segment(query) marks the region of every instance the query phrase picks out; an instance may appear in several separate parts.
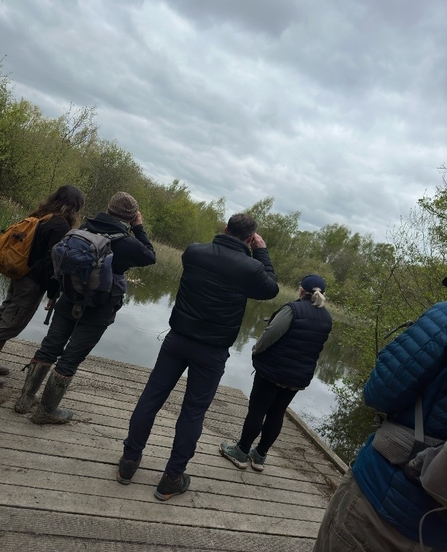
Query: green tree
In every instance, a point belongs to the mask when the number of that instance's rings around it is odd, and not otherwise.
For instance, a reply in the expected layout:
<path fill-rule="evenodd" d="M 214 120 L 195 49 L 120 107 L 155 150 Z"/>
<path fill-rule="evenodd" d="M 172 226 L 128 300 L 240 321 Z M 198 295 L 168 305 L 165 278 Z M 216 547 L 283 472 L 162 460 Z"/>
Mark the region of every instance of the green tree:
<path fill-rule="evenodd" d="M 298 235 L 299 223 L 301 212 L 297 210 L 286 215 L 271 212 L 274 201 L 274 197 L 266 197 L 256 203 L 245 212 L 254 218 L 258 224 L 258 233 L 261 234 L 267 245 L 271 256 L 278 279 L 283 282 L 296 287 L 300 277 L 303 275 L 297 266 L 297 257 L 295 247 L 295 243 Z"/>
<path fill-rule="evenodd" d="M 85 210 L 89 215 L 93 215 L 100 211 L 104 211 L 111 196 L 118 191 L 126 191 L 132 195 L 138 200 L 143 200 L 146 182 L 141 168 L 134 160 L 131 154 L 122 148 L 121 149 L 115 141 L 99 140 L 89 145 L 88 154 L 84 157 L 81 167 L 81 176 L 86 197 L 86 205 Z"/>
<path fill-rule="evenodd" d="M 183 248 L 193 242 L 203 242 L 210 241 L 218 231 L 222 232 L 224 224 L 223 219 L 226 201 L 222 198 L 214 202 L 195 202 L 185 184 L 180 183 L 179 180 L 175 180 L 167 187 L 152 183 L 148 187 L 148 194 L 151 204 L 151 221 L 154 235 L 158 240 L 176 247 Z"/>
<path fill-rule="evenodd" d="M 9 80 L 3 76 L 0 81 L 0 175 L 2 186 L 2 194 L 13 198 L 29 210 L 40 200 L 61 185 L 67 182 L 78 184 L 80 159 L 85 155 L 86 149 L 96 138 L 97 127 L 94 123 L 94 110 L 90 108 L 81 108 L 77 110 L 72 107 L 58 119 L 45 118 L 38 107 L 23 99 L 16 101 L 11 92 Z"/>
<path fill-rule="evenodd" d="M 434 303 L 445 299 L 446 292 L 440 281 L 447 275 L 446 254 L 446 236 L 443 223 L 444 215 L 442 208 L 447 195 L 446 189 L 439 188 L 433 198 L 424 198 L 419 203 L 392 233 L 393 244 L 375 244 L 372 240 L 363 241 L 358 252 L 359 268 L 353 271 L 356 263 L 351 264 L 349 280 L 345 280 L 345 288 L 349 289 L 343 304 L 350 317 L 350 323 L 343 325 L 342 343 L 351 356 L 347 364 L 352 367 L 343 381 L 343 387 L 338 389 L 338 406 L 332 415 L 322 423 L 319 429 L 329 440 L 334 449 L 345 459 L 351 458 L 371 430 L 372 411 L 363 405 L 362 389 L 374 365 L 379 350 L 395 337 Z"/>

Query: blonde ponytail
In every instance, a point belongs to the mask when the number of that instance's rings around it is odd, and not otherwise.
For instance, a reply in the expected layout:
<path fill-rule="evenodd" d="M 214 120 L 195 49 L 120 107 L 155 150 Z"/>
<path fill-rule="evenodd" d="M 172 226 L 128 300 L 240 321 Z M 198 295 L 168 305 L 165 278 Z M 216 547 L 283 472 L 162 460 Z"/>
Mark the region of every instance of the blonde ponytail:
<path fill-rule="evenodd" d="M 313 288 L 313 292 L 311 296 L 311 300 L 314 305 L 319 308 L 323 307 L 325 302 L 325 298 L 320 288 Z"/>

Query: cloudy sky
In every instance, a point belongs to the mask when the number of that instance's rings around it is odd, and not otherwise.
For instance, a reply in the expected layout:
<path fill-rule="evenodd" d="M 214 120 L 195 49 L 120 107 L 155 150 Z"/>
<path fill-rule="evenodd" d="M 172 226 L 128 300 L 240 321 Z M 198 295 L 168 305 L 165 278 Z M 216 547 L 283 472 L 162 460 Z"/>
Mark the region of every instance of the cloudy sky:
<path fill-rule="evenodd" d="M 170 183 L 174 177 L 186 183 L 194 198 L 208 201 L 224 196 L 229 213 L 244 209 L 266 196 L 275 197 L 274 210 L 283 213 L 301 210 L 301 230 L 316 230 L 327 224 L 340 223 L 363 235 L 370 231 L 378 242 L 386 239 L 387 231 L 415 206 L 418 198 L 432 193 L 442 182 L 438 167 L 447 162 L 447 40 L 447 4 L 446 0 L 183 0 L 0 0 L 0 58 L 15 87 L 15 93 L 38 105 L 46 116 L 59 116 L 72 103 L 78 106 L 96 106 L 101 138 L 118 141 L 157 182 Z"/>

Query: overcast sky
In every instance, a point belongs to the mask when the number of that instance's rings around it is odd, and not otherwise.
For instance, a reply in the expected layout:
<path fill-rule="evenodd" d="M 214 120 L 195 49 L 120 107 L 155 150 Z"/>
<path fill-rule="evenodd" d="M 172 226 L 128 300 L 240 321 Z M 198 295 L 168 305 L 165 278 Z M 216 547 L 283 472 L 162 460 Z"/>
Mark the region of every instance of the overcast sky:
<path fill-rule="evenodd" d="M 0 58 L 14 85 L 15 94 L 36 103 L 48 117 L 59 116 L 72 103 L 78 106 L 96 106 L 101 138 L 118 141 L 156 181 L 168 184 L 176 177 L 187 184 L 195 199 L 210 200 L 225 196 L 228 214 L 245 209 L 266 196 L 275 196 L 274 210 L 283 213 L 301 210 L 301 230 L 317 230 L 327 224 L 340 223 L 363 235 L 370 231 L 377 241 L 385 241 L 388 230 L 415 206 L 418 199 L 433 192 L 442 181 L 437 168 L 447 161 L 447 40 L 447 0 L 155 0 L 0 0 Z"/>

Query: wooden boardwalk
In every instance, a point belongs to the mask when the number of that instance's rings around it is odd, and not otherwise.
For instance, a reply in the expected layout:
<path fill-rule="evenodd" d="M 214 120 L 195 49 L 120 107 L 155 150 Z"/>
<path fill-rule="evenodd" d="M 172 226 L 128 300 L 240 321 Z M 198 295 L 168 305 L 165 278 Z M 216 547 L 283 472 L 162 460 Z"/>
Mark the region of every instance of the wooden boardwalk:
<path fill-rule="evenodd" d="M 264 472 L 259 474 L 250 468 L 239 470 L 217 452 L 220 441 L 238 437 L 247 406 L 247 399 L 241 391 L 221 386 L 209 411 L 195 456 L 188 466 L 191 482 L 190 491 L 162 504 L 153 495 L 168 458 L 185 383 L 181 380 L 157 418 L 140 467 L 130 486 L 117 484 L 115 477 L 130 416 L 148 376 L 149 369 L 90 356 L 81 366 L 62 404 L 74 410 L 73 422 L 64 426 L 36 426 L 30 422 L 27 415 L 17 415 L 12 407 L 25 378 L 21 369 L 33 355 L 37 344 L 14 339 L 5 345 L 0 360 L 11 367 L 6 386 L 0 390 L 0 550 L 19 552 L 77 551 L 108 552 L 165 551 L 310 551 L 329 498 L 341 477 L 344 466 L 341 461 L 322 452 L 291 417 L 286 418 L 282 434 L 269 454 Z"/>

